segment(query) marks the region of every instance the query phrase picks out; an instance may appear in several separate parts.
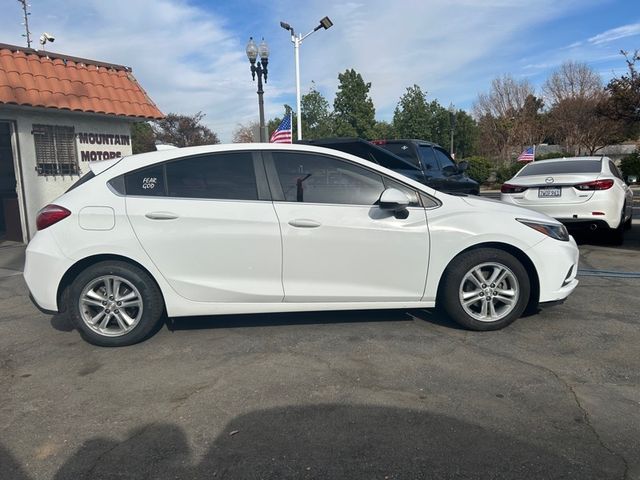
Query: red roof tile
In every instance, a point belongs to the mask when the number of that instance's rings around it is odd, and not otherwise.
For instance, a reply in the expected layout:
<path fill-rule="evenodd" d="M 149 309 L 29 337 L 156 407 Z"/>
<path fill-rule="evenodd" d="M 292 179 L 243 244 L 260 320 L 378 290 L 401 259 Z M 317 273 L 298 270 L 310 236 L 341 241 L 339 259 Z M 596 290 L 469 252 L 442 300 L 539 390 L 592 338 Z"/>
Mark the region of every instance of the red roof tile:
<path fill-rule="evenodd" d="M 165 117 L 135 79 L 128 67 L 29 49 L 11 45 L 0 44 L 0 104 L 10 104 L 59 109 L 152 119 L 157 119 Z"/>

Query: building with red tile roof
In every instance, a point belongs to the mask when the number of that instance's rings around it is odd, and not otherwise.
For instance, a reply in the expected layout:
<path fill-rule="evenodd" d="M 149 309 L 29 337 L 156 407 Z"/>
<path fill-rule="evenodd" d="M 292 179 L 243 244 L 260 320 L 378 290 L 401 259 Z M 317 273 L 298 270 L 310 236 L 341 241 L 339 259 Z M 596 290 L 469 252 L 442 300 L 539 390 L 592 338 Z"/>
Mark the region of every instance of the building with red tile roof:
<path fill-rule="evenodd" d="M 7 240 L 28 241 L 35 232 L 35 217 L 38 210 L 63 192 L 83 174 L 87 172 L 89 162 L 125 156 L 132 154 L 131 135 L 131 123 L 164 118 L 163 114 L 135 78 L 130 67 L 0 43 L 0 241 Z"/>

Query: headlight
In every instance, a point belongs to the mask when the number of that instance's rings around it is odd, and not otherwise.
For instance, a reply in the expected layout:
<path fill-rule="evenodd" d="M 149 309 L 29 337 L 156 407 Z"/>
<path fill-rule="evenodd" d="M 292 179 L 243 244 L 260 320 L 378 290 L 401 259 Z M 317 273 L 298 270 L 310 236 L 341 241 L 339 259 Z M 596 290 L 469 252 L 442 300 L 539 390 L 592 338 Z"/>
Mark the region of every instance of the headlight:
<path fill-rule="evenodd" d="M 569 241 L 569 234 L 565 226 L 561 224 L 554 224 L 538 222 L 524 219 L 515 219 L 523 224 L 528 226 L 548 236 L 557 240 L 564 241 Z"/>

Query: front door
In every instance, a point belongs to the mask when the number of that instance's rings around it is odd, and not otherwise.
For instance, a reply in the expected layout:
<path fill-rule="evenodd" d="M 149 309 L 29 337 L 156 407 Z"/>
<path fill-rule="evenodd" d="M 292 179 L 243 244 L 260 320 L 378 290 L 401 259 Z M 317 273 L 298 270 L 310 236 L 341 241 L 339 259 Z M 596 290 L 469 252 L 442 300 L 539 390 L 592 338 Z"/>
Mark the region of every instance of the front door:
<path fill-rule="evenodd" d="M 258 156 L 249 152 L 210 154 L 180 159 L 138 170 L 125 176 L 126 203 L 127 213 L 140 243 L 167 281 L 179 294 L 188 299 L 201 302 L 281 302 L 283 298 L 281 275 L 282 250 L 279 224 L 268 194 L 263 168 Z"/>
<path fill-rule="evenodd" d="M 335 157 L 304 152 L 289 152 L 267 152 L 265 160 L 283 239 L 283 283 L 286 302 L 360 302 L 419 301 L 422 296 L 426 278 L 429 250 L 429 244 L 425 212 L 420 206 L 415 191 L 362 166 Z M 403 188 L 412 198 L 414 206 L 410 206 L 406 218 L 381 209 L 375 204 L 386 187 Z"/>
<path fill-rule="evenodd" d="M 23 238 L 20 215 L 19 202 L 16 187 L 17 185 L 13 154 L 11 124 L 7 122 L 0 122 L 0 241 L 7 240 L 22 242 Z"/>

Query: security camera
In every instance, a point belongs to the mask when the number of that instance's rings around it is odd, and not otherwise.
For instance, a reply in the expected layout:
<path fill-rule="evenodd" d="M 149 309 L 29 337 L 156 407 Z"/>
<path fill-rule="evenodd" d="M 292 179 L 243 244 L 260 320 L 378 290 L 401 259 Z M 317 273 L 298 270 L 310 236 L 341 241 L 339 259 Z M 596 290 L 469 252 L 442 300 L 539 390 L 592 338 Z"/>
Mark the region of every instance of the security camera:
<path fill-rule="evenodd" d="M 55 37 L 52 35 L 46 32 L 44 32 L 40 37 L 40 44 L 44 46 L 46 42 L 53 42 L 55 41 Z"/>

